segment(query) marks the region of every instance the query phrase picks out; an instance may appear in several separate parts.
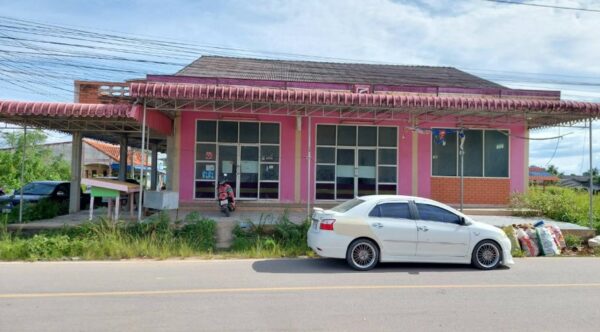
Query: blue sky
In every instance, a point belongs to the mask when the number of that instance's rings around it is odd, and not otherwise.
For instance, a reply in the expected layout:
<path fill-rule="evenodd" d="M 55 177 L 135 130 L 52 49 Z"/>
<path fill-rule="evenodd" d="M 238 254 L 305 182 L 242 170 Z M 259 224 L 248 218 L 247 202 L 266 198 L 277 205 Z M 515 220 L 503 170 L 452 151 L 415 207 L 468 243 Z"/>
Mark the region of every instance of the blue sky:
<path fill-rule="evenodd" d="M 563 91 L 563 99 L 600 101 L 600 13 L 571 11 L 492 3 L 480 0 L 417 0 L 405 1 L 365 0 L 241 1 L 104 1 L 90 0 L 34 1 L 28 0 L 12 1 L 0 0 L 0 15 L 105 32 L 110 32 L 204 45 L 215 45 L 255 51 L 288 53 L 380 63 L 454 66 L 514 88 L 555 89 Z M 573 128 L 552 128 L 533 132 L 536 137 L 549 137 L 572 132 L 557 144 L 556 140 L 531 142 L 531 163 L 543 166 L 550 162 L 567 173 L 579 173 L 587 167 L 585 130 Z M 0 98 L 30 100 L 72 100 L 70 95 L 41 96 L 0 85 Z M 599 1 L 540 0 L 536 3 L 600 9 Z M 595 123 L 596 149 L 593 163 L 600 167 L 600 123 Z M 144 72 L 161 73 L 176 71 L 177 67 L 159 67 L 148 65 Z M 123 74 L 115 74 L 111 77 L 118 80 L 131 78 Z M 76 79 L 97 79 L 92 72 Z M 189 60 L 202 54 L 189 54 Z"/>

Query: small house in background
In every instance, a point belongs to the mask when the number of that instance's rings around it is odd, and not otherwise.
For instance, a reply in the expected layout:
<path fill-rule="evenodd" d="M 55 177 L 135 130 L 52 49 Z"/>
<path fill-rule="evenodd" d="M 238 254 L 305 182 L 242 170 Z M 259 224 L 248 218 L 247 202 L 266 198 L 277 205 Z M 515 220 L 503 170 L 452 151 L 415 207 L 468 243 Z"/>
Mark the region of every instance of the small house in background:
<path fill-rule="evenodd" d="M 590 186 L 589 180 L 589 176 L 578 176 L 573 175 L 569 176 L 561 176 L 560 180 L 558 184 L 559 186 L 573 189 L 577 190 L 588 191 Z M 598 194 L 600 191 L 600 185 L 594 183 L 593 188 L 593 194 Z"/>
<path fill-rule="evenodd" d="M 544 168 L 536 166 L 529 166 L 529 183 L 533 185 L 540 185 L 544 186 L 558 183 L 561 179 L 555 175 L 554 175 L 549 172 Z"/>

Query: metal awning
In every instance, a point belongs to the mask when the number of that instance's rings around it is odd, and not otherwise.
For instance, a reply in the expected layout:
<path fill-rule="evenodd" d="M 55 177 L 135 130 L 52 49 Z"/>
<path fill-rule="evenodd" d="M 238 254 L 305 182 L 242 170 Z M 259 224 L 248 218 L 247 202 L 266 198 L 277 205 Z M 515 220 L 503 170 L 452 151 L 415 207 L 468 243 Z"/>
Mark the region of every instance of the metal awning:
<path fill-rule="evenodd" d="M 169 83 L 130 83 L 130 93 L 132 97 L 144 98 L 152 107 L 163 110 L 206 109 L 220 112 L 295 115 L 326 116 L 335 116 L 364 119 L 374 118 L 383 119 L 393 117 L 394 113 L 409 113 L 418 117 L 418 121 L 427 122 L 443 118 L 445 122 L 450 117 L 474 117 L 483 120 L 493 119 L 510 123 L 527 121 L 530 127 L 540 127 L 600 117 L 600 104 L 596 103 L 548 99 L 447 96 L 409 95 L 375 93 L 360 93 L 315 89 L 282 89 L 258 87 L 228 86 L 209 84 Z"/>
<path fill-rule="evenodd" d="M 141 126 L 143 110 L 141 105 L 132 105 L 128 103 L 110 104 L 53 103 L 47 102 L 0 101 L 0 121 L 13 124 L 63 132 L 82 132 L 84 136 L 118 144 L 119 140 L 119 134 L 127 134 L 130 138 L 131 146 L 140 145 Z M 164 113 L 154 110 L 148 110 L 146 120 L 152 138 L 160 140 L 172 133 L 172 120 Z"/>

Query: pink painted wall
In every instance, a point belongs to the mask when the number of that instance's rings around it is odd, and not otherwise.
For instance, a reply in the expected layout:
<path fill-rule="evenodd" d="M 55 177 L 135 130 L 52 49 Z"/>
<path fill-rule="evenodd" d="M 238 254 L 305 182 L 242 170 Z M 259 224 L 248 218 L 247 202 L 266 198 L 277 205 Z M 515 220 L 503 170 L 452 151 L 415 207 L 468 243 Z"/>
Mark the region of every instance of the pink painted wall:
<path fill-rule="evenodd" d="M 277 122 L 281 125 L 280 150 L 280 202 L 294 202 L 295 166 L 295 142 L 296 120 L 295 116 L 256 115 L 256 119 L 243 119 L 244 115 L 240 115 L 239 121 L 254 121 Z M 219 120 L 219 115 L 211 112 L 197 112 L 187 111 L 182 113 L 181 126 L 180 183 L 180 200 L 185 203 L 194 201 L 193 193 L 194 189 L 195 124 L 198 119 Z M 397 193 L 403 195 L 412 195 L 412 131 L 405 129 L 408 125 L 408 118 L 389 121 L 379 121 L 375 125 L 388 126 L 398 126 L 398 163 L 397 176 L 398 182 Z M 525 188 L 525 158 L 524 154 L 525 142 L 516 136 L 525 136 L 525 125 L 504 125 L 497 128 L 510 130 L 510 167 L 509 172 L 511 192 L 522 192 Z M 418 135 L 418 196 L 431 197 L 431 134 L 428 130 Z M 308 195 L 307 187 L 308 174 L 307 155 L 309 118 L 303 117 L 301 123 L 301 141 L 300 196 L 301 202 L 306 202 Z M 338 118 L 311 118 L 311 130 L 310 197 L 314 197 L 314 193 L 316 145 L 316 128 L 318 124 L 335 124 L 362 125 L 358 123 L 344 123 Z M 420 128 L 455 128 L 460 126 L 455 122 L 450 121 L 443 123 L 421 123 Z M 228 115 L 226 120 L 237 121 L 232 115 Z"/>
<path fill-rule="evenodd" d="M 259 115 L 251 119 L 241 116 L 237 120 L 234 115 L 229 115 L 222 121 L 251 121 L 274 122 L 280 123 L 280 188 L 279 197 L 281 202 L 294 202 L 295 142 L 295 117 L 283 116 Z M 194 201 L 195 171 L 195 133 L 197 120 L 220 120 L 219 115 L 215 113 L 207 112 L 183 111 L 181 117 L 181 122 L 180 167 L 179 171 L 180 185 L 180 202 L 190 202 Z"/>

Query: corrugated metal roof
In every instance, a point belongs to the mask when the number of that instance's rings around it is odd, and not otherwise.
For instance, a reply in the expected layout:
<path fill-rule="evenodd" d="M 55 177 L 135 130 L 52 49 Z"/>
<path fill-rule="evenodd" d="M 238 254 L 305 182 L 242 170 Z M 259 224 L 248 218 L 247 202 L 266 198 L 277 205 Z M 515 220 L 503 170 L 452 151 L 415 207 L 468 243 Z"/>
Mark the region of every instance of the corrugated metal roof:
<path fill-rule="evenodd" d="M 118 163 L 120 160 L 120 147 L 121 146 L 91 139 L 84 139 L 84 142 L 102 153 L 103 153 Z M 141 151 L 128 151 L 128 161 L 131 160 L 131 156 L 133 152 L 133 165 L 140 165 L 142 160 Z M 143 163 L 146 167 L 151 165 L 147 160 Z"/>
<path fill-rule="evenodd" d="M 0 100 L 0 113 L 10 115 L 27 115 L 44 116 L 67 117 L 94 117 L 117 118 L 129 118 L 133 116 L 131 104 L 90 104 L 68 103 L 46 102 L 34 102 L 12 101 Z"/>
<path fill-rule="evenodd" d="M 363 84 L 379 84 L 442 87 L 478 88 L 504 88 L 501 85 L 467 73 L 452 67 L 444 67 L 347 63 L 257 59 L 214 56 L 203 56 L 181 70 L 175 75 L 197 77 L 267 80 L 278 80 L 292 82 L 313 82 Z"/>

